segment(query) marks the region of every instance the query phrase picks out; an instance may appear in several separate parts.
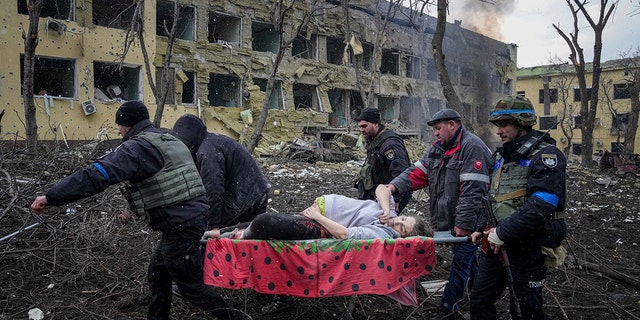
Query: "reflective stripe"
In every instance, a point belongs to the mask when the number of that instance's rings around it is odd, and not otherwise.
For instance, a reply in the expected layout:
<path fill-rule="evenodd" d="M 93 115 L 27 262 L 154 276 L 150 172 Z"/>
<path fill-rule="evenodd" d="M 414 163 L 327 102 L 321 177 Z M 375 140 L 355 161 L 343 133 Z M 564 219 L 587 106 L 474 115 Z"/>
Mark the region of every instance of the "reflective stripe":
<path fill-rule="evenodd" d="M 533 110 L 513 109 L 510 109 L 508 110 L 501 110 L 495 111 L 490 114 L 492 116 L 502 115 L 519 114 L 535 114 L 535 111 Z"/>
<path fill-rule="evenodd" d="M 102 174 L 107 181 L 108 184 L 110 184 L 110 179 L 109 175 L 102 165 L 99 163 L 96 162 L 93 164 L 96 169 Z"/>
<path fill-rule="evenodd" d="M 413 165 L 419 169 L 426 175 L 427 175 L 427 170 L 425 166 L 423 165 L 421 161 L 416 161 Z"/>
<path fill-rule="evenodd" d="M 459 175 L 460 181 L 478 181 L 486 183 L 490 183 L 490 178 L 488 175 L 473 173 L 464 173 Z"/>
<path fill-rule="evenodd" d="M 546 192 L 538 191 L 531 195 L 539 198 L 555 207 L 558 205 L 559 201 L 559 197 L 554 194 Z"/>

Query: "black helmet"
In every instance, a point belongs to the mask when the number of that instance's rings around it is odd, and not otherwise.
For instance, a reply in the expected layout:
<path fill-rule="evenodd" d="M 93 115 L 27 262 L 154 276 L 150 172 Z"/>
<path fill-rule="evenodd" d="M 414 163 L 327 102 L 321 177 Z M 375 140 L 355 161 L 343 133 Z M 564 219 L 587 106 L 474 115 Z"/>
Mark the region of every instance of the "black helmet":
<path fill-rule="evenodd" d="M 444 109 L 435 113 L 432 117 L 427 123 L 429 126 L 433 126 L 435 124 L 439 122 L 450 120 L 453 120 L 460 121 L 461 117 L 459 113 L 456 111 L 452 109 Z"/>
<path fill-rule="evenodd" d="M 507 96 L 499 100 L 493 110 L 491 111 L 489 121 L 494 124 L 498 121 L 510 121 L 518 125 L 525 127 L 531 127 L 536 124 L 536 118 L 535 111 L 531 102 L 527 98 L 520 96 Z"/>

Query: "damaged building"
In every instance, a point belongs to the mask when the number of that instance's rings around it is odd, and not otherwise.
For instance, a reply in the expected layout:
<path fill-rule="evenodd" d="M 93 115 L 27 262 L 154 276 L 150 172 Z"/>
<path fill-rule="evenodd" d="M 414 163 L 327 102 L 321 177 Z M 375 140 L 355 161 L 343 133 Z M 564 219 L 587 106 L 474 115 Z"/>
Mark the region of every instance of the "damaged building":
<path fill-rule="evenodd" d="M 378 7 L 372 1 L 352 1 L 345 7 L 339 1 L 325 0 L 314 3 L 302 0 L 285 19 L 284 36 L 294 39 L 285 51 L 276 73 L 267 117 L 258 150 L 264 153 L 307 135 L 327 140 L 344 133 L 358 133 L 354 119 L 365 106 L 380 108 L 385 123 L 401 135 L 428 141 L 432 139 L 425 119 L 446 106 L 435 65 L 431 43 L 436 26 L 436 18 L 405 8 L 389 8 L 390 2 Z M 118 138 L 113 116 L 123 100 L 141 100 L 149 107 L 152 119 L 157 105 L 147 75 L 158 87 L 169 42 L 166 31 L 171 28 L 175 7 L 173 1 L 147 1 L 143 7 L 141 25 L 131 25 L 137 2 L 133 0 L 94 1 L 86 0 L 52 0 L 45 3 L 39 22 L 39 42 L 36 53 L 34 86 L 39 138 L 46 140 L 81 140 Z M 161 126 L 170 128 L 180 114 L 191 113 L 201 116 L 211 132 L 226 134 L 244 142 L 250 139 L 264 101 L 267 84 L 279 47 L 281 34 L 274 25 L 274 1 L 192 1 L 179 1 L 179 18 L 176 28 L 176 41 L 172 45 L 166 101 Z M 460 21 L 447 25 L 443 46 L 449 75 L 463 104 L 462 114 L 479 127 L 473 127 L 485 139 L 492 135 L 482 133 L 490 108 L 497 98 L 514 90 L 517 48 L 465 29 Z M 22 36 L 29 24 L 26 0 L 6 2 L 2 15 L 1 52 L 4 61 L 0 66 L 0 110 L 7 110 L 0 123 L 1 140 L 24 139 L 24 111 L 21 87 L 24 46 Z M 126 36 L 131 29 L 144 35 L 144 51 L 138 40 L 128 42 Z M 295 32 L 308 12 L 313 13 L 307 25 Z M 151 70 L 147 71 L 145 56 Z"/>

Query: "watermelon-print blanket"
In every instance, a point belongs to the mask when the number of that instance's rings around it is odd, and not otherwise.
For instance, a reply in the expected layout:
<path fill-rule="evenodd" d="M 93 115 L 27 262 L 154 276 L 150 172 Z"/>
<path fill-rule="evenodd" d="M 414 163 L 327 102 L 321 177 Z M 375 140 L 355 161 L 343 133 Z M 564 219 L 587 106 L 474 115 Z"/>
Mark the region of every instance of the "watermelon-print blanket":
<path fill-rule="evenodd" d="M 207 246 L 204 264 L 204 280 L 206 284 L 229 289 L 249 288 L 261 293 L 313 298 L 365 294 L 388 295 L 404 304 L 411 305 L 418 305 L 415 287 L 416 278 L 431 273 L 436 263 L 434 243 L 433 238 L 419 237 L 400 239 L 345 240 L 325 239 L 294 241 L 214 239 L 207 241 Z"/>

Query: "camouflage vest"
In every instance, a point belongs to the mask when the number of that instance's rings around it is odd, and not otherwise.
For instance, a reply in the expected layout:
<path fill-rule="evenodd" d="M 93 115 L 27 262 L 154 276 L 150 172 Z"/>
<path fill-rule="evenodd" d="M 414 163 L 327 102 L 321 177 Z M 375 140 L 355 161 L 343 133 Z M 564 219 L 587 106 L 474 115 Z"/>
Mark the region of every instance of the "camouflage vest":
<path fill-rule="evenodd" d="M 494 208 L 494 212 L 498 221 L 507 217 L 524 205 L 528 197 L 526 190 L 529 173 L 532 160 L 543 148 L 549 146 L 549 143 L 541 142 L 526 156 L 521 158 L 515 162 L 504 164 L 504 160 L 501 155 L 497 154 L 493 172 L 491 187 L 489 191 L 491 196 L 495 199 Z"/>
<path fill-rule="evenodd" d="M 198 171 L 193 161 L 191 154 L 185 145 L 172 135 L 164 133 L 143 132 L 137 136 L 149 142 L 161 152 L 165 163 L 163 168 L 154 175 L 146 179 L 127 185 L 130 196 L 129 203 L 132 210 L 138 215 L 148 218 L 148 211 L 154 208 L 171 206 L 196 197 L 205 194 L 205 189 Z"/>

